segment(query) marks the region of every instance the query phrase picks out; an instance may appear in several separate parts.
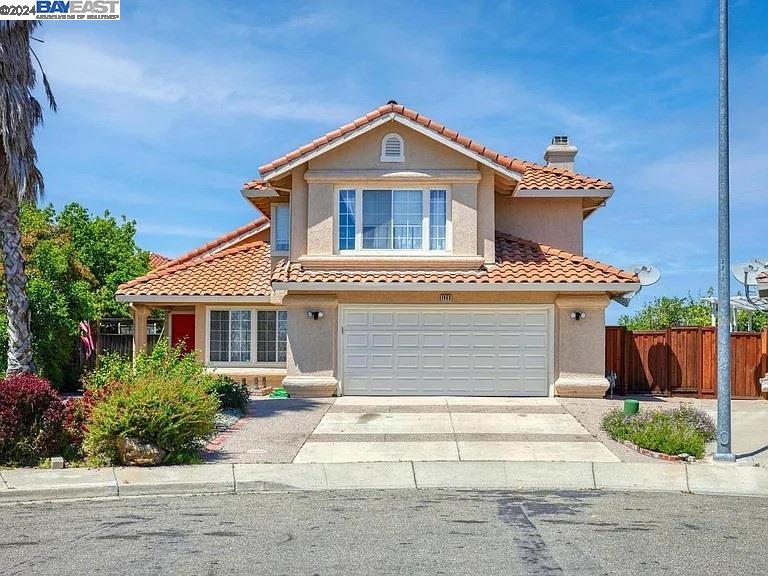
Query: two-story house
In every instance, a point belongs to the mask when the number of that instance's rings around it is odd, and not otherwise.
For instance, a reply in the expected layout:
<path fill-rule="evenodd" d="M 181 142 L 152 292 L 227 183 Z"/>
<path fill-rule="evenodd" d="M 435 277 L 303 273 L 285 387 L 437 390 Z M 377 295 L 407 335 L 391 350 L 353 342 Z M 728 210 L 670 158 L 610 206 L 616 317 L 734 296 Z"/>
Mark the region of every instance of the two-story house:
<path fill-rule="evenodd" d="M 637 276 L 583 256 L 583 220 L 606 203 L 614 191 L 611 183 L 574 172 L 576 148 L 558 136 L 545 151 L 546 166 L 502 155 L 404 106 L 391 102 L 259 168 L 260 178 L 244 184 L 242 195 L 266 216 L 119 288 L 117 299 L 133 304 L 136 348 L 146 345 L 145 319 L 153 307 L 167 311 L 173 343 L 185 342 L 210 368 L 241 378 L 280 382 L 294 396 L 361 395 L 537 395 L 602 396 L 608 387 L 604 371 L 604 313 L 611 297 L 638 289 Z"/>

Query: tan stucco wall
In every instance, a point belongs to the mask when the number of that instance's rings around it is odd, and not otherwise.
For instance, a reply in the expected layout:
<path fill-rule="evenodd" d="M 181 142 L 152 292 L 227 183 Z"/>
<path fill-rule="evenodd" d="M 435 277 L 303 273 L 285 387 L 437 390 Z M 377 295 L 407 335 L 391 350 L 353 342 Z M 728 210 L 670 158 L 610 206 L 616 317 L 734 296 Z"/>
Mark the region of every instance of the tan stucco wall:
<path fill-rule="evenodd" d="M 493 263 L 495 259 L 495 210 L 494 173 L 488 166 L 480 165 L 481 179 L 477 187 L 477 253 L 484 257 L 485 263 Z"/>
<path fill-rule="evenodd" d="M 309 166 L 310 170 L 347 169 L 386 169 L 396 171 L 407 169 L 473 169 L 477 166 L 475 160 L 409 128 L 395 121 L 390 121 L 310 161 Z M 404 139 L 405 149 L 405 163 L 380 162 L 382 137 L 390 133 L 397 133 Z"/>
<path fill-rule="evenodd" d="M 308 187 L 308 207 L 306 211 L 306 248 L 304 254 L 315 255 L 333 255 L 334 247 L 334 192 L 332 184 L 320 183 L 310 183 Z M 296 259 L 303 254 L 299 254 L 294 257 L 292 250 L 292 258 Z M 295 203 L 300 200 L 295 199 Z"/>
<path fill-rule="evenodd" d="M 496 229 L 509 234 L 559 248 L 579 255 L 583 254 L 583 228 L 582 201 L 578 198 L 517 198 L 496 194 L 495 201 Z"/>
<path fill-rule="evenodd" d="M 303 164 L 292 171 L 292 179 L 290 200 L 291 208 L 291 241 L 290 254 L 292 261 L 306 253 L 308 240 L 308 186 L 304 178 L 304 174 L 306 170 L 306 164 Z"/>
<path fill-rule="evenodd" d="M 556 338 L 558 342 L 556 358 L 556 374 L 555 391 L 558 396 L 602 397 L 609 385 L 605 377 L 605 310 L 610 300 L 605 296 L 588 298 L 568 296 L 561 296 L 556 301 Z M 583 312 L 587 316 L 578 321 L 571 318 L 571 312 Z"/>
<path fill-rule="evenodd" d="M 334 297 L 320 296 L 297 296 L 289 295 L 282 300 L 288 314 L 287 372 L 288 378 L 298 376 L 321 377 L 334 376 L 336 361 L 335 347 L 336 343 L 337 305 Z M 321 311 L 325 317 L 317 320 L 307 317 L 307 311 Z"/>

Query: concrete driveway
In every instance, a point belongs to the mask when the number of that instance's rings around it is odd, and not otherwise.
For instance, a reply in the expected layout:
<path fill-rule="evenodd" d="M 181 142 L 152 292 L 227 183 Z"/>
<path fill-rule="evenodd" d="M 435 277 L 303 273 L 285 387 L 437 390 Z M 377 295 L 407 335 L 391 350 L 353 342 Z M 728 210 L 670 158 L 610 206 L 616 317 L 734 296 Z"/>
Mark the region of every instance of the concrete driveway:
<path fill-rule="evenodd" d="M 344 397 L 336 399 L 294 458 L 296 463 L 317 462 L 428 461 L 551 461 L 614 462 L 620 460 L 590 433 L 554 398 L 408 397 Z"/>

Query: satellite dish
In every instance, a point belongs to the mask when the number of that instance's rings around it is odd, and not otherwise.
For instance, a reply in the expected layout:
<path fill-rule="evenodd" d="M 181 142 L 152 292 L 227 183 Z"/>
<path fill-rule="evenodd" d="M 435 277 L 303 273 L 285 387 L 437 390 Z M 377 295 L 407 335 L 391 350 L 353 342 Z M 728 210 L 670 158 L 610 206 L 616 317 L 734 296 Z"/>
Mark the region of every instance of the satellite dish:
<path fill-rule="evenodd" d="M 612 300 L 618 303 L 624 307 L 628 307 L 632 299 L 638 293 L 635 291 L 619 296 L 617 295 L 612 297 Z"/>
<path fill-rule="evenodd" d="M 633 267 L 633 271 L 637 275 L 640 282 L 640 287 L 635 291 L 629 292 L 622 295 L 615 295 L 610 298 L 625 307 L 629 306 L 631 300 L 641 291 L 644 286 L 649 286 L 658 282 L 661 277 L 661 272 L 657 269 L 650 265 L 638 265 Z"/>
<path fill-rule="evenodd" d="M 634 267 L 634 273 L 638 276 L 641 286 L 649 286 L 658 282 L 661 277 L 661 272 L 657 269 L 650 265 L 640 265 Z"/>
<path fill-rule="evenodd" d="M 731 270 L 734 277 L 742 284 L 749 286 L 757 284 L 757 276 L 764 272 L 768 272 L 768 262 L 755 259 L 745 263 L 740 263 L 732 265 Z"/>

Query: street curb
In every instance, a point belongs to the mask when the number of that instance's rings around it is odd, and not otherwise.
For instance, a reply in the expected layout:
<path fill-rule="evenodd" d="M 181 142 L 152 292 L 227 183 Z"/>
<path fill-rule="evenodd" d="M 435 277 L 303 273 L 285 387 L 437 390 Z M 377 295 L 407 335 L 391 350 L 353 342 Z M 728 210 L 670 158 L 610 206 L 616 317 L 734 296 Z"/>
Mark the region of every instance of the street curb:
<path fill-rule="evenodd" d="M 427 489 L 531 491 L 560 490 L 647 492 L 672 492 L 693 494 L 768 497 L 768 469 L 727 464 L 548 462 L 395 462 L 280 464 L 216 464 L 147 468 L 119 468 L 46 470 L 34 469 L 7 469 L 0 471 L 0 504 L 40 501 L 145 496 L 224 494 L 305 491 Z"/>

